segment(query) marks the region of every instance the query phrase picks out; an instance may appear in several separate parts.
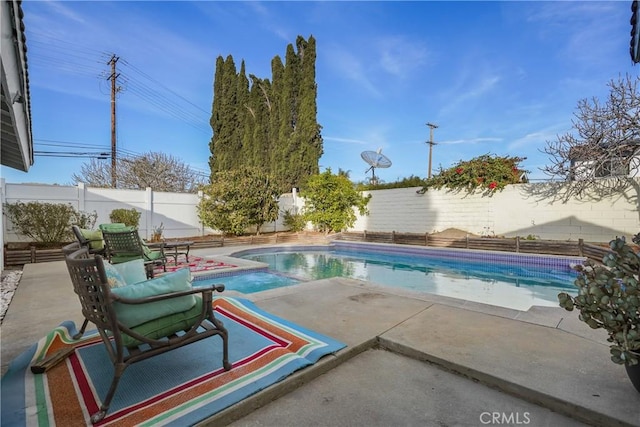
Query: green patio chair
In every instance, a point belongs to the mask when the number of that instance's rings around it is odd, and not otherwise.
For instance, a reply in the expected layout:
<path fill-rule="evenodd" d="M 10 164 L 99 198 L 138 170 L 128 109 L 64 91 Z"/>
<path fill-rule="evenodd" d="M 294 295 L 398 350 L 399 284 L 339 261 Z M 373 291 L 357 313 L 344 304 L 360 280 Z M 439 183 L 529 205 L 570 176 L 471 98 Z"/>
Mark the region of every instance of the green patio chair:
<path fill-rule="evenodd" d="M 113 365 L 113 377 L 108 391 L 102 402 L 98 411 L 90 415 L 92 424 L 98 423 L 105 417 L 124 371 L 132 364 L 212 336 L 221 336 L 223 346 L 222 365 L 225 370 L 232 369 L 228 359 L 228 333 L 221 321 L 215 318 L 212 305 L 213 293 L 223 291 L 225 286 L 220 284 L 195 288 L 191 287 L 188 270 L 184 269 L 157 278 L 131 284 L 116 285 L 110 283 L 106 268 L 115 268 L 104 262 L 100 255 L 89 256 L 88 248 L 82 248 L 64 256 L 74 289 L 80 301 L 85 322 L 94 322 Z M 139 275 L 144 276 L 142 263 L 138 263 Z"/>
<path fill-rule="evenodd" d="M 162 244 L 158 245 L 157 250 L 153 250 L 143 244 L 137 230 L 133 227 L 127 227 L 122 231 L 112 231 L 108 228 L 101 227 L 106 250 L 106 255 L 110 263 L 115 264 L 121 263 L 141 258 L 144 260 L 148 278 L 153 277 L 153 272 L 154 266 L 160 265 L 166 273 L 166 258 Z"/>
<path fill-rule="evenodd" d="M 101 230 L 93 230 L 83 229 L 76 225 L 72 225 L 72 230 L 79 244 L 84 247 L 88 248 L 90 254 L 94 254 L 105 255 L 105 248 Z"/>

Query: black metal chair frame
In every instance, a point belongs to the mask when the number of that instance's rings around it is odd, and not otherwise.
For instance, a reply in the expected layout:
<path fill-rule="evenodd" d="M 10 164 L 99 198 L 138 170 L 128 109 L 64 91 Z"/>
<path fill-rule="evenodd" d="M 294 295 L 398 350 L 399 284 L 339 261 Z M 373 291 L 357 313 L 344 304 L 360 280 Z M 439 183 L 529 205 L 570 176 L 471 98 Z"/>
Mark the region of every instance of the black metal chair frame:
<path fill-rule="evenodd" d="M 166 273 L 166 257 L 164 253 L 164 249 L 163 244 L 154 245 L 153 251 L 159 251 L 161 255 L 160 259 L 153 260 L 148 257 L 145 252 L 143 247 L 143 243 L 136 229 L 114 232 L 108 231 L 103 231 L 103 237 L 105 244 L 107 258 L 111 263 L 114 257 L 125 257 L 133 259 L 141 257 L 144 261 L 148 278 L 153 278 L 153 269 L 155 265 L 161 265 Z"/>
<path fill-rule="evenodd" d="M 104 255 L 106 252 L 106 247 L 103 247 L 103 249 L 93 249 L 90 245 L 92 241 L 84 237 L 80 229 L 77 225 L 72 225 L 72 230 L 76 238 L 81 246 L 88 248 L 90 254 L 95 254 Z"/>
<path fill-rule="evenodd" d="M 65 256 L 65 258 L 77 251 L 83 248 L 88 248 L 84 246 L 79 242 L 73 242 L 63 247 L 62 250 Z M 86 317 L 80 329 L 72 338 L 76 340 L 80 339 L 83 335 L 88 325 L 89 321 Z"/>
<path fill-rule="evenodd" d="M 79 298 L 85 319 L 95 324 L 105 346 L 114 367 L 114 375 L 108 392 L 102 403 L 99 411 L 91 416 L 92 423 L 97 423 L 105 417 L 122 375 L 129 365 L 218 334 L 223 340 L 223 358 L 222 363 L 225 370 L 232 369 L 228 359 L 228 333 L 221 321 L 215 318 L 212 305 L 213 292 L 222 292 L 225 285 L 215 285 L 139 299 L 127 299 L 111 293 L 106 277 L 103 258 L 98 255 L 90 256 L 86 247 L 65 256 L 66 263 L 69 271 L 75 292 Z M 193 294 L 202 294 L 202 311 L 197 321 L 181 335 L 174 334 L 163 339 L 150 339 L 135 332 L 119 322 L 112 303 L 117 301 L 122 304 L 142 304 L 179 297 Z M 122 339 L 123 333 L 141 342 L 138 347 L 125 347 Z"/>

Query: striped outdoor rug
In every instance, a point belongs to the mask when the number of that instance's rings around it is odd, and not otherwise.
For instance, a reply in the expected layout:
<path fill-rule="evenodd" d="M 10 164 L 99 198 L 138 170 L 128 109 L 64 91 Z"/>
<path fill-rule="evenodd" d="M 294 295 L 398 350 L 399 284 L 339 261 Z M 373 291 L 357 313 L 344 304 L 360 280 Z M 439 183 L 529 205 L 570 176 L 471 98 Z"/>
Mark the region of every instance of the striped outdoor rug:
<path fill-rule="evenodd" d="M 129 426 L 136 425 L 192 425 L 283 379 L 295 371 L 315 363 L 319 358 L 343 348 L 344 344 L 276 317 L 258 308 L 249 300 L 221 297 L 214 301 L 216 316 L 223 321 L 229 332 L 229 357 L 233 367 L 230 371 L 224 371 L 221 365 L 221 338 L 212 337 L 132 365 L 124 373 L 106 417 L 99 425 Z M 2 424 L 9 426 L 67 426 L 90 425 L 89 416 L 97 410 L 100 404 L 100 396 L 105 396 L 112 377 L 112 366 L 102 343 L 95 334 L 78 341 L 71 340 L 76 328 L 73 322 L 65 322 L 12 362 L 1 383 L 2 400 L 1 411 Z M 75 345 L 76 351 L 64 361 L 43 374 L 31 374 L 30 363 L 67 345 Z"/>
<path fill-rule="evenodd" d="M 201 272 L 217 270 L 225 268 L 234 268 L 236 265 L 226 263 L 218 260 L 200 257 L 199 256 L 189 255 L 189 261 L 187 262 L 184 255 L 179 255 L 177 264 L 175 263 L 173 258 L 169 257 L 166 263 L 166 272 L 172 272 L 182 268 L 188 267 L 192 273 L 196 273 Z M 164 273 L 162 266 L 154 266 L 154 274 L 157 275 Z"/>

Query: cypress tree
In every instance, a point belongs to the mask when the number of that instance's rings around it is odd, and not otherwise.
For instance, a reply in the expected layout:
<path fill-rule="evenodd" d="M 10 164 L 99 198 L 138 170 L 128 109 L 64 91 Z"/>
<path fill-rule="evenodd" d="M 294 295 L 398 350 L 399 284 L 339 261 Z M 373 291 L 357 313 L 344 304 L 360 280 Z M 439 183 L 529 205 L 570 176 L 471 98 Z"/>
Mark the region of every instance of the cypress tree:
<path fill-rule="evenodd" d="M 322 146 L 321 127 L 317 122 L 317 86 L 315 80 L 316 42 L 312 35 L 307 42 L 302 36 L 298 36 L 296 43 L 297 53 L 292 44 L 287 46 L 284 66 L 279 56 L 275 56 L 271 62 L 272 80 L 262 79 L 252 75 L 247 80 L 244 61 L 238 74 L 231 55 L 224 62 L 220 56 L 216 63 L 213 109 L 211 123 L 214 134 L 210 144 L 211 155 L 210 164 L 212 174 L 218 171 L 237 169 L 244 166 L 257 166 L 274 177 L 283 192 L 303 185 L 309 176 L 318 173 L 318 162 L 323 151 Z"/>
<path fill-rule="evenodd" d="M 216 64 L 213 89 L 214 91 L 214 98 L 212 104 L 212 115 L 210 120 L 210 124 L 212 129 L 213 135 L 209 143 L 209 147 L 211 154 L 209 158 L 209 166 L 212 174 L 219 170 L 218 166 L 219 162 L 223 155 L 218 148 L 220 145 L 222 122 L 221 114 L 222 110 L 223 79 L 224 61 L 220 55 L 216 60 Z"/>
<path fill-rule="evenodd" d="M 298 153 L 298 162 L 297 174 L 294 178 L 297 185 L 303 186 L 307 178 L 319 172 L 318 161 L 323 152 L 323 147 L 321 133 L 321 127 L 317 122 L 317 86 L 315 76 L 316 48 L 315 40 L 312 35 L 307 42 L 299 35 L 296 41 L 301 64 L 299 79 L 299 96 L 297 130 L 300 142 Z"/>
<path fill-rule="evenodd" d="M 252 112 L 249 104 L 250 100 L 249 81 L 246 76 L 245 69 L 245 62 L 242 60 L 239 74 L 235 74 L 236 82 L 236 93 L 237 99 L 235 107 L 238 120 L 237 128 L 234 131 L 238 140 L 234 153 L 229 153 L 234 159 L 230 164 L 228 170 L 237 169 L 243 166 L 252 155 L 252 137 L 254 121 L 252 119 Z"/>
<path fill-rule="evenodd" d="M 283 191 L 288 187 L 295 185 L 295 170 L 297 162 L 297 149 L 299 146 L 299 136 L 296 131 L 298 111 L 297 110 L 298 74 L 298 57 L 295 52 L 293 46 L 289 44 L 286 51 L 284 72 L 282 76 L 283 80 L 279 98 L 281 110 L 279 120 L 278 138 L 276 144 L 276 160 L 273 165 L 277 168 L 275 174 Z"/>
<path fill-rule="evenodd" d="M 269 116 L 271 84 L 268 79 L 260 79 L 254 75 L 250 75 L 252 84 L 250 94 L 251 117 L 252 123 L 251 130 L 252 148 L 249 165 L 259 168 L 268 173 L 271 173 L 270 155 L 269 126 Z"/>
<path fill-rule="evenodd" d="M 237 155 L 241 147 L 241 135 L 239 129 L 239 122 L 237 114 L 237 94 L 236 71 L 233 59 L 229 54 L 225 62 L 219 57 L 216 63 L 216 75 L 214 85 L 214 94 L 212 122 L 213 135 L 210 147 L 212 154 L 209 161 L 212 174 L 219 171 L 232 169 L 238 164 Z"/>
<path fill-rule="evenodd" d="M 269 138 L 269 160 L 272 177 L 273 175 L 276 180 L 280 181 L 277 164 L 279 157 L 278 151 L 279 145 L 280 125 L 283 108 L 282 102 L 284 66 L 280 57 L 275 55 L 271 63 L 272 74 L 271 99 L 271 109 L 269 113 L 269 128 L 268 132 Z"/>

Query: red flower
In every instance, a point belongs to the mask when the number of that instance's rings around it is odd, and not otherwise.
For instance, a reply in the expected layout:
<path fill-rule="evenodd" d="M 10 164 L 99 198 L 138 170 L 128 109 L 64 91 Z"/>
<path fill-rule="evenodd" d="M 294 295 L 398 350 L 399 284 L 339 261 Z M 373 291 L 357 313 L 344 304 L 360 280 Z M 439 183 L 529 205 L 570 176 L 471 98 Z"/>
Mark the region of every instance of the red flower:
<path fill-rule="evenodd" d="M 488 188 L 492 190 L 496 188 L 497 187 L 497 183 L 494 181 L 493 181 L 489 184 Z"/>
<path fill-rule="evenodd" d="M 458 168 L 454 171 L 458 174 L 462 174 L 464 170 L 462 169 L 464 168 L 460 168 L 460 167 Z"/>

